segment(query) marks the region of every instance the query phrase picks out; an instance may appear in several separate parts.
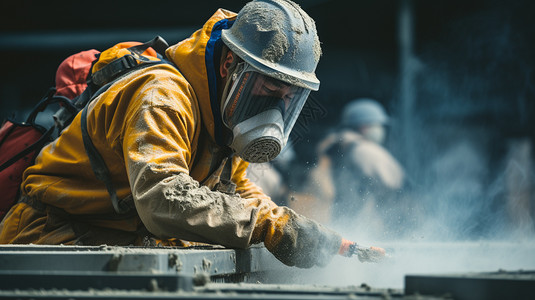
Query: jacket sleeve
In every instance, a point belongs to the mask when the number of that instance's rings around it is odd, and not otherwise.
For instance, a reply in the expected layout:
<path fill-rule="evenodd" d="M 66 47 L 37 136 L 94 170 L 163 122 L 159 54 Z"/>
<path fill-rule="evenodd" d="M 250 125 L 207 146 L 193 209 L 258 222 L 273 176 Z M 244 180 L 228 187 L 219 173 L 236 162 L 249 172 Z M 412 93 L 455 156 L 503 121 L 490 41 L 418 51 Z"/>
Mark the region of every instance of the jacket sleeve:
<path fill-rule="evenodd" d="M 300 216 L 288 208 L 278 207 L 270 200 L 263 197 L 252 197 L 253 192 L 246 198 L 237 195 L 229 195 L 209 190 L 189 176 L 188 163 L 191 159 L 193 127 L 195 121 L 193 107 L 183 100 L 184 105 L 173 107 L 154 103 L 162 95 L 180 98 L 186 96 L 167 90 L 159 91 L 155 87 L 150 93 L 139 95 L 146 97 L 135 111 L 127 123 L 123 143 L 123 150 L 135 205 L 141 220 L 149 231 L 160 238 L 175 238 L 223 245 L 227 247 L 244 248 L 253 243 L 263 242 L 272 253 L 284 263 L 301 267 L 310 267 L 316 264 L 324 264 L 337 252 L 341 242 L 341 237 L 313 221 Z M 247 182 L 237 182 L 245 196 L 250 187 Z"/>

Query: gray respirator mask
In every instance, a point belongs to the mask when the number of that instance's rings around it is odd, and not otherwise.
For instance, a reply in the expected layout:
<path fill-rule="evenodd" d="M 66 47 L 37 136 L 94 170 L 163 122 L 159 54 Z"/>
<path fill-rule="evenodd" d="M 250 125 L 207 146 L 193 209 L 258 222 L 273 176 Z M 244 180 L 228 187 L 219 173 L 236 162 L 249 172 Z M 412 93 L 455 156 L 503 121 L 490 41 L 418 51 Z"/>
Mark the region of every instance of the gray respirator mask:
<path fill-rule="evenodd" d="M 224 90 L 221 110 L 223 122 L 233 133 L 228 145 L 235 153 L 247 162 L 256 163 L 268 162 L 276 157 L 286 145 L 290 133 L 305 102 L 311 90 L 295 86 L 274 78 L 264 75 L 245 62 L 240 62 L 231 75 Z"/>

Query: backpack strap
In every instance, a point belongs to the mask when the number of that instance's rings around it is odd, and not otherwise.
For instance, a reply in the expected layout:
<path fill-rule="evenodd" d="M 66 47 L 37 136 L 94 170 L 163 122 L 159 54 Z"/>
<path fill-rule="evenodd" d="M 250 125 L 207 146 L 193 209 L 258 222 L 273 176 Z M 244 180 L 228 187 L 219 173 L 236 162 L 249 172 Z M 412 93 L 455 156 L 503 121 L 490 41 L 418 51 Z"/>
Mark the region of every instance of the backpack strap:
<path fill-rule="evenodd" d="M 96 86 L 101 86 L 120 76 L 126 72 L 130 72 L 136 67 L 146 63 L 155 64 L 161 63 L 161 61 L 154 61 L 146 59 L 143 59 L 142 53 L 151 46 L 161 56 L 159 57 L 163 62 L 165 55 L 165 50 L 169 47 L 166 41 L 158 35 L 157 37 L 152 40 L 142 44 L 128 48 L 128 50 L 135 54 L 127 54 L 111 62 L 100 70 L 91 75 L 91 80 Z"/>
<path fill-rule="evenodd" d="M 46 130 L 35 123 L 36 118 L 39 113 L 45 110 L 48 105 L 59 102 L 65 105 L 66 109 L 71 110 L 75 109 L 68 98 L 61 96 L 55 95 L 55 88 L 51 88 L 47 93 L 36 105 L 32 110 L 25 123 L 35 128 L 44 134 L 35 142 L 3 163 L 0 167 L 0 171 L 2 171 L 32 152 L 40 150 L 46 143 L 52 140 L 51 137 L 55 129 L 55 125 Z M 9 134 L 8 132 L 0 144 L 1 145 L 7 138 Z M 35 154 L 31 161 L 33 161 L 38 153 Z"/>
<path fill-rule="evenodd" d="M 67 104 L 73 103 L 72 107 L 62 108 L 55 113 L 53 117 L 56 125 L 60 131 L 68 125 L 74 117 L 91 99 L 95 98 L 95 92 L 108 83 L 116 80 L 120 77 L 138 69 L 147 67 L 147 64 L 152 65 L 164 63 L 170 64 L 174 66 L 171 62 L 165 59 L 165 50 L 169 47 L 166 41 L 162 37 L 158 36 L 152 40 L 139 45 L 133 46 L 127 49 L 135 55 L 129 54 L 125 55 L 111 62 L 100 70 L 90 75 L 87 82 L 87 87 L 83 92 Z M 143 59 L 142 53 L 150 47 L 152 47 L 157 53 L 161 61 L 156 61 Z"/>
<path fill-rule="evenodd" d="M 35 142 L 31 145 L 27 147 L 16 155 L 12 157 L 0 166 L 0 172 L 7 168 L 16 162 L 32 152 L 37 150 L 41 148 L 49 141 L 52 134 L 55 128 L 56 127 L 52 126 Z"/>
<path fill-rule="evenodd" d="M 166 50 L 169 46 L 167 42 L 160 36 L 157 36 L 152 40 L 136 46 L 130 47 L 129 50 L 140 55 L 146 50 L 150 47 L 154 49 L 157 53 L 164 57 L 165 57 L 165 52 Z"/>
<path fill-rule="evenodd" d="M 227 194 L 234 194 L 236 191 L 236 185 L 231 179 L 232 172 L 232 168 L 233 154 L 230 154 L 227 158 L 221 174 L 219 183 L 216 185 L 215 190 Z"/>
<path fill-rule="evenodd" d="M 97 179 L 101 180 L 105 185 L 108 191 L 114 210 L 120 214 L 125 214 L 135 209 L 131 196 L 124 199 L 118 199 L 117 195 L 110 172 L 104 160 L 94 145 L 89 134 L 87 126 L 87 114 L 89 103 L 106 90 L 121 77 L 135 70 L 137 70 L 158 64 L 172 64 L 165 60 L 157 61 L 139 62 L 135 61 L 135 66 L 127 56 L 124 56 L 119 59 L 121 62 L 113 66 L 103 73 L 102 76 L 110 76 L 116 78 L 106 78 L 98 79 L 107 83 L 94 93 L 91 93 L 95 86 L 95 82 L 88 84 L 88 89 L 81 94 L 77 100 L 75 106 L 84 103 L 81 118 L 81 128 L 84 147 L 88 156 L 92 168 Z M 133 50 L 142 52 L 156 41 L 163 40 L 160 36 L 153 40 L 144 44 L 129 48 L 139 47 Z M 100 72 L 108 68 L 114 61 L 99 71 Z M 94 80 L 93 75 L 91 80 Z"/>
<path fill-rule="evenodd" d="M 39 113 L 45 110 L 48 105 L 55 103 L 61 103 L 65 108 L 68 112 L 74 113 L 78 111 L 69 98 L 59 95 L 55 95 L 56 91 L 56 87 L 51 87 L 48 91 L 44 97 L 40 100 L 32 110 L 25 123 L 31 124 L 35 124 L 35 121 L 38 114 Z"/>
<path fill-rule="evenodd" d="M 82 115 L 81 128 L 84 145 L 87 154 L 92 168 L 96 178 L 104 182 L 110 196 L 112 204 L 114 209 L 117 213 L 122 214 L 126 213 L 133 208 L 125 201 L 119 201 L 110 173 L 108 169 L 104 160 L 94 145 L 89 135 L 87 128 L 87 115 L 88 105 L 82 111 Z"/>

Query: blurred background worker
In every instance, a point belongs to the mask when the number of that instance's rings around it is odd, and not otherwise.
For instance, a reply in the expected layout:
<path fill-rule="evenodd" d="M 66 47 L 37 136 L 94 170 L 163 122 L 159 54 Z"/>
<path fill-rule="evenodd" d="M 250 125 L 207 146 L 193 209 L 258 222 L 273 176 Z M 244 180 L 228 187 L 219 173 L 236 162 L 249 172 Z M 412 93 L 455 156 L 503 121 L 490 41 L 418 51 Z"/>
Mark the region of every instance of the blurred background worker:
<path fill-rule="evenodd" d="M 366 231 L 372 231 L 376 234 L 388 235 L 399 223 L 401 217 L 398 210 L 398 199 L 405 184 L 405 177 L 403 169 L 393 156 L 382 146 L 386 135 L 386 126 L 389 122 L 389 118 L 381 104 L 371 99 L 357 99 L 352 101 L 344 108 L 341 119 L 340 128 L 326 137 L 318 146 L 318 162 L 316 167 L 311 171 L 306 189 L 314 200 L 309 197 L 307 214 L 341 229 L 350 228 L 346 225 L 365 224 Z M 295 207 L 298 211 L 303 210 L 306 201 L 302 201 L 300 207 Z"/>

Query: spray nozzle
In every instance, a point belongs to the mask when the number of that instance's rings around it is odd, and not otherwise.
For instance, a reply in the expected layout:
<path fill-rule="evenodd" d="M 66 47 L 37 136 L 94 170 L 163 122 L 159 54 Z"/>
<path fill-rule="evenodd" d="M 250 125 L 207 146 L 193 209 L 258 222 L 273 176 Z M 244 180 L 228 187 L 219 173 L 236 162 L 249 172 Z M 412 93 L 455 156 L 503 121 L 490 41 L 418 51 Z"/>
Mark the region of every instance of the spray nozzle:
<path fill-rule="evenodd" d="M 382 261 L 386 258 L 390 256 L 385 249 L 378 247 L 371 246 L 369 247 L 361 246 L 356 243 L 354 243 L 349 246 L 348 252 L 349 256 L 357 255 L 359 261 L 364 262 L 374 262 L 374 263 Z"/>

